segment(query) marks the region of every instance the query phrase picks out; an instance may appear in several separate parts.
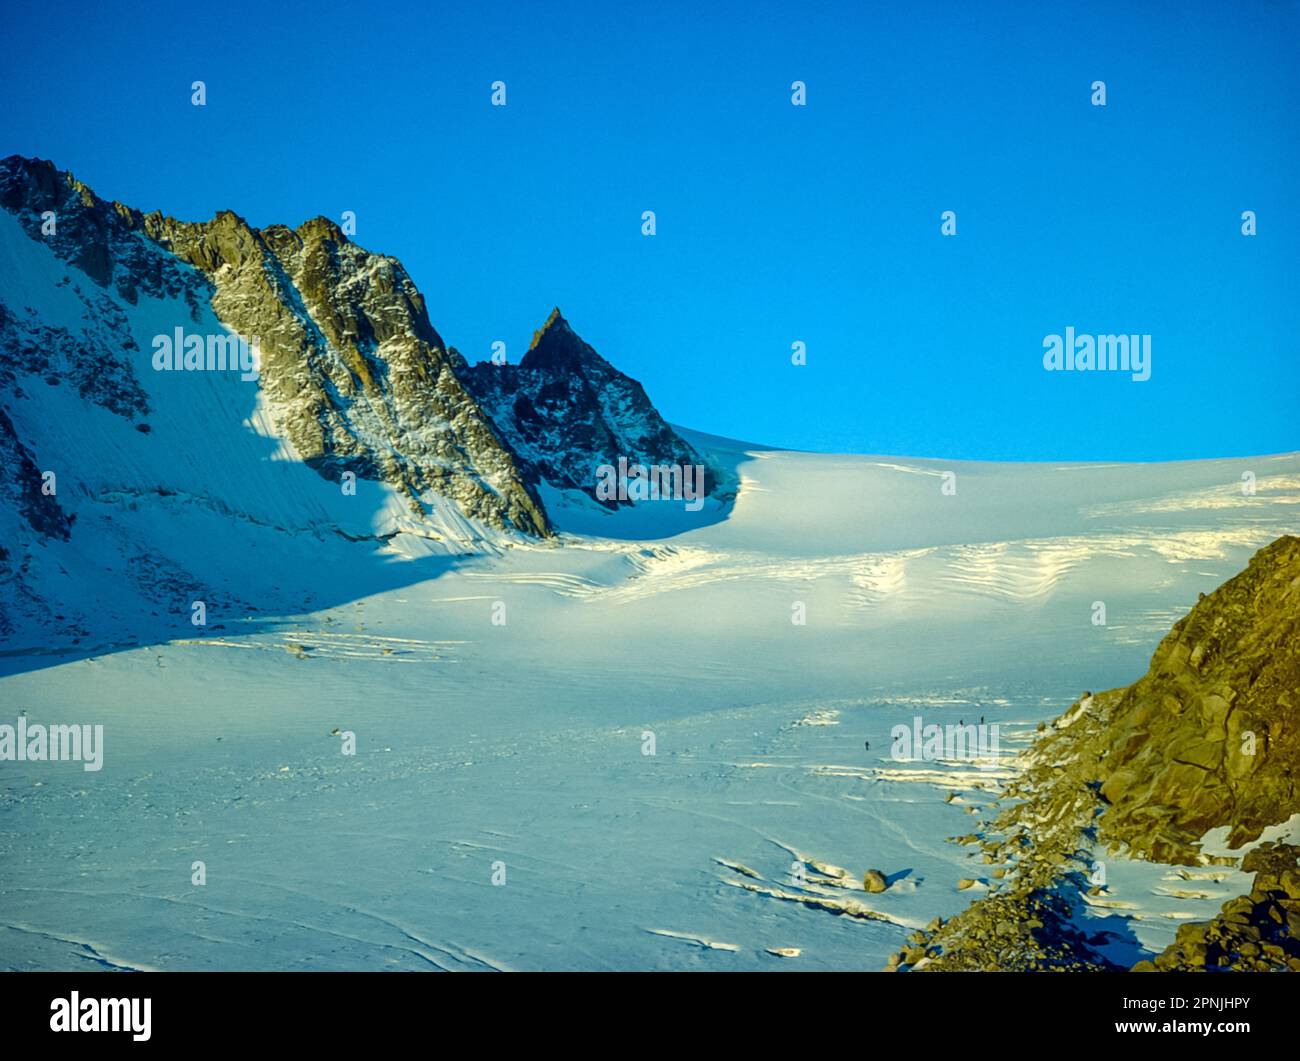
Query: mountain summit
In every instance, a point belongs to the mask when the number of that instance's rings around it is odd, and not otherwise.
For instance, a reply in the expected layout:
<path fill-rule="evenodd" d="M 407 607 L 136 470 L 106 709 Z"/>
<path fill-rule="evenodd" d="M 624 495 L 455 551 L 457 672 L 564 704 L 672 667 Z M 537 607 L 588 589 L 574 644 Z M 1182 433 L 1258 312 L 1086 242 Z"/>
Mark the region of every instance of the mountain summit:
<path fill-rule="evenodd" d="M 704 466 L 705 493 L 717 494 L 719 478 L 698 453 L 659 415 L 640 383 L 619 371 L 576 333 L 557 307 L 551 312 L 517 366 L 484 362 L 471 367 L 466 383 L 525 467 L 529 483 L 545 481 L 554 488 L 579 491 L 596 500 L 596 467 L 615 466 L 622 457 L 630 464 Z M 612 509 L 631 502 L 599 499 L 600 503 Z"/>
<path fill-rule="evenodd" d="M 538 489 L 543 479 L 562 489 L 591 490 L 593 468 L 618 456 L 668 463 L 699 458 L 661 419 L 641 389 L 580 340 L 556 310 L 536 337 L 525 368 L 469 367 L 432 324 L 424 298 L 398 259 L 362 249 L 328 218 L 258 229 L 230 210 L 196 224 L 110 202 L 50 162 L 12 156 L 0 162 L 0 495 L 8 499 L 0 516 L 0 633 L 9 622 L 3 613 L 76 615 L 87 607 L 77 588 L 117 571 L 158 604 L 161 572 L 181 596 L 221 595 L 198 571 L 211 556 L 172 542 L 181 524 L 206 512 L 218 523 L 354 541 L 420 540 L 436 551 L 488 548 L 499 534 L 546 538 L 555 531 Z M 48 551 L 66 541 L 68 556 Z"/>
<path fill-rule="evenodd" d="M 568 322 L 564 319 L 558 306 L 553 309 L 541 328 L 535 332 L 529 346 L 529 352 L 535 349 L 551 329 L 555 326 L 560 329 L 571 332 Z"/>

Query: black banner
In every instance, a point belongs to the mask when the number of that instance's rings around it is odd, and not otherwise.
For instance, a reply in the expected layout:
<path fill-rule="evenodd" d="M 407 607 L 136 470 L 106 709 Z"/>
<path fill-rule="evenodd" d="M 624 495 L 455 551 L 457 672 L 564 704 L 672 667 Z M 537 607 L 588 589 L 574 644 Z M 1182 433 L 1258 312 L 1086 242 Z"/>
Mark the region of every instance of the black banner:
<path fill-rule="evenodd" d="M 634 1035 L 642 1042 L 678 1040 L 683 1024 L 733 1050 L 740 1044 L 770 1045 L 781 1029 L 795 1041 L 807 1041 L 820 1023 L 837 1040 L 846 1034 L 863 1042 L 985 1046 L 1007 1033 L 1065 1036 L 1078 1047 L 1123 1039 L 1195 1041 L 1231 1048 L 1223 1039 L 1287 1034 L 1294 1019 L 1294 980 L 1282 976 L 1179 974 L 518 974 L 501 977 L 366 973 L 152 973 L 121 975 L 38 973 L 0 976 L 0 1011 L 6 1047 L 54 1045 L 92 1048 L 109 1039 L 134 1046 L 313 1046 L 337 1048 L 375 1045 L 405 1034 L 449 1042 L 482 1036 L 484 1044 L 519 1037 Z"/>

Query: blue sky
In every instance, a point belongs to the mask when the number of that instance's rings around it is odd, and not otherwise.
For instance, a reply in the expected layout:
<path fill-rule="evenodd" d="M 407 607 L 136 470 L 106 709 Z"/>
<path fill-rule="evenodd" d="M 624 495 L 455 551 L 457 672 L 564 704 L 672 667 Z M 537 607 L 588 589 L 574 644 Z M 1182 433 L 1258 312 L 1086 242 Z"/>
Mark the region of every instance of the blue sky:
<path fill-rule="evenodd" d="M 1300 301 L 1295 191 L 1300 185 L 1300 7 L 1295 3 L 937 4 L 398 3 L 375 7 L 314 4 L 110 5 L 8 5 L 0 152 L 49 157 L 108 197 L 194 221 L 231 208 L 257 226 L 356 211 L 359 244 L 400 258 L 425 294 L 434 326 L 473 361 L 486 358 L 499 338 L 515 361 L 554 304 L 603 355 L 640 381 L 669 420 L 720 434 L 794 448 L 989 459 L 1159 459 L 1260 454 L 1300 448 Z M 1042 339 L 1065 330 L 1151 334 L 1152 378 L 1043 371 Z M 1257 212 L 1259 235 L 1241 236 L 1241 211 Z M 508 106 L 490 106 L 492 81 L 506 81 Z M 790 83 L 806 81 L 808 106 L 791 106 Z M 207 82 L 208 106 L 190 105 L 193 80 Z M 940 236 L 942 211 L 956 211 L 958 235 Z M 641 236 L 641 211 L 656 211 L 658 234 Z M 1106 81 L 1107 106 L 1092 107 L 1090 84 Z M 807 343 L 808 364 L 790 365 L 793 341 Z"/>

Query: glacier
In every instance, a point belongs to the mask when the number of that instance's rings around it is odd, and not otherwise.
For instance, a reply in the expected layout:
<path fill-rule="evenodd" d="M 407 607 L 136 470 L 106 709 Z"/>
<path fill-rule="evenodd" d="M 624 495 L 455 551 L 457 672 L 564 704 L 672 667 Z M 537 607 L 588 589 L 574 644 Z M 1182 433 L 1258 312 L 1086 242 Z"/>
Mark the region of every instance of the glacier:
<path fill-rule="evenodd" d="M 0 770 L 0 965 L 6 968 L 247 969 L 878 969 L 911 929 L 961 909 L 988 886 L 967 848 L 949 842 L 992 797 L 1039 722 L 1054 718 L 1085 689 L 1123 685 L 1144 670 L 1153 646 L 1190 603 L 1240 569 L 1254 550 L 1297 525 L 1300 455 L 1143 465 L 989 464 L 783 452 L 682 430 L 683 438 L 735 474 L 739 489 L 726 511 L 663 515 L 652 505 L 609 513 L 580 496 L 554 498 L 555 540 L 496 535 L 492 549 L 430 560 L 418 532 L 329 544 L 331 561 L 304 545 L 302 528 L 226 519 L 219 542 L 235 576 L 304 585 L 339 580 L 326 606 L 226 616 L 220 631 L 190 629 L 149 643 L 48 652 L 6 651 L 0 685 L 5 717 L 22 709 L 33 722 L 87 721 L 105 725 L 103 770 L 91 776 L 72 764 L 6 763 Z M 889 732 L 919 715 L 940 724 L 984 715 L 1003 732 L 1004 771 L 960 763 L 899 764 L 889 759 Z M 1125 899 L 1151 949 L 1218 902 L 1150 879 Z M 890 887 L 870 895 L 856 883 L 867 868 L 881 869 Z M 355 733 L 357 754 L 342 755 L 336 730 Z M 1093 602 L 1106 602 L 1107 625 L 1093 625 Z M 940 493 L 943 472 L 956 474 L 956 495 Z M 385 585 L 356 571 L 392 572 Z"/>

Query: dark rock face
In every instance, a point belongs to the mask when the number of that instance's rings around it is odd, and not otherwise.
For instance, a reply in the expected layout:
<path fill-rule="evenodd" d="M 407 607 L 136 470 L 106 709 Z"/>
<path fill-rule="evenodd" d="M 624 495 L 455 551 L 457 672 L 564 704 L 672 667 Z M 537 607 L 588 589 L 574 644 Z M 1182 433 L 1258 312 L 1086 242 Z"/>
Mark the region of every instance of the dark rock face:
<path fill-rule="evenodd" d="M 0 207 L 14 215 L 30 237 L 41 243 L 103 290 L 111 290 L 132 306 L 142 297 L 183 299 L 195 315 L 210 291 L 205 279 L 139 237 L 143 215 L 121 204 L 100 199 L 89 187 L 47 161 L 11 156 L 0 161 Z M 42 232 L 46 212 L 54 213 L 55 232 Z"/>
<path fill-rule="evenodd" d="M 18 520 L 30 530 L 30 537 L 38 541 L 51 540 L 68 541 L 75 518 L 64 510 L 55 496 L 45 492 L 43 476 L 30 451 L 19 437 L 9 416 L 0 408 L 0 510 L 16 514 Z M 0 541 L 0 639 L 14 634 L 20 615 L 40 612 L 44 603 L 25 578 L 28 554 L 6 533 Z"/>
<path fill-rule="evenodd" d="M 468 369 L 467 384 L 526 468 L 531 482 L 546 481 L 556 488 L 578 490 L 612 509 L 628 501 L 596 498 L 597 466 L 617 466 L 620 456 L 630 464 L 704 466 L 704 493 L 713 494 L 718 488 L 717 476 L 697 452 L 662 419 L 638 382 L 622 374 L 577 335 L 556 308 L 536 335 L 518 366 L 481 363 Z"/>
<path fill-rule="evenodd" d="M 30 452 L 18 437 L 11 419 L 0 409 L 0 465 L 9 471 L 0 481 L 0 494 L 6 506 L 18 512 L 36 534 L 67 541 L 74 520 L 59 505 L 56 494 L 43 492 L 43 477 Z M 0 567 L 9 558 L 6 550 L 0 558 Z"/>
<path fill-rule="evenodd" d="M 53 385 L 65 383 L 75 389 L 81 398 L 128 420 L 143 418 L 149 411 L 149 403 L 131 364 L 143 356 L 116 303 L 93 290 L 73 289 L 83 308 L 81 320 L 73 326 L 45 323 L 30 308 L 12 309 L 0 297 L 0 386 L 12 392 L 20 391 L 22 375 L 33 376 Z"/>

